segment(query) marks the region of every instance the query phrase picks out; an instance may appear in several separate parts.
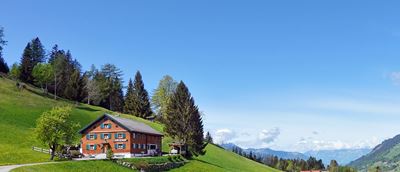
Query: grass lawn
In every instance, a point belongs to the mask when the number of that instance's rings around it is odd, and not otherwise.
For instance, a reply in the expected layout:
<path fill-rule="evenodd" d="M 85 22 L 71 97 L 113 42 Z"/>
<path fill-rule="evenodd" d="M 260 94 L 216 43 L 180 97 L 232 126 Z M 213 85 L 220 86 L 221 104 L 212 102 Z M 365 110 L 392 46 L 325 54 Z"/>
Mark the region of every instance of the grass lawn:
<path fill-rule="evenodd" d="M 73 107 L 72 116 L 73 120 L 77 121 L 83 127 L 99 116 L 106 112 L 111 113 L 111 112 L 103 108 L 84 104 L 76 105 L 72 102 L 60 100 L 56 101 L 50 97 L 43 96 L 40 89 L 29 87 L 29 90 L 18 90 L 15 85 L 16 82 L 0 77 L 0 120 L 0 139 L 0 165 L 17 164 L 26 163 L 43 162 L 48 161 L 49 155 L 32 151 L 30 147 L 35 146 L 46 148 L 45 146 L 38 142 L 36 140 L 33 135 L 33 130 L 35 126 L 37 118 L 45 111 L 49 110 L 55 106 L 60 106 L 69 105 Z M 157 130 L 162 132 L 164 126 L 143 119 L 128 115 L 122 115 L 122 116 L 137 120 L 145 123 Z M 163 142 L 163 151 L 168 151 L 168 140 L 172 140 L 170 138 L 166 137 Z"/>
<path fill-rule="evenodd" d="M 63 162 L 51 164 L 38 165 L 21 167 L 12 170 L 12 172 L 40 172 L 44 171 L 61 172 L 84 172 L 88 171 L 105 172 L 110 172 L 114 171 L 123 172 L 131 172 L 134 170 L 124 167 L 121 166 L 109 161 L 96 160 L 98 161 L 79 161 Z"/>
<path fill-rule="evenodd" d="M 112 113 L 104 108 L 84 104 L 76 105 L 72 102 L 61 100 L 54 101 L 51 97 L 42 96 L 41 90 L 29 87 L 29 90 L 17 90 L 13 81 L 4 78 L 0 78 L 0 120 L 0 158 L 0 165 L 42 162 L 48 161 L 49 155 L 31 150 L 31 146 L 36 146 L 46 148 L 35 140 L 33 133 L 37 118 L 45 111 L 49 110 L 55 106 L 69 105 L 73 107 L 72 116 L 73 120 L 78 121 L 82 128 L 105 112 Z M 212 145 L 207 145 L 207 152 L 205 156 L 200 156 L 192 160 L 184 166 L 171 171 L 269 171 L 278 171 L 235 154 Z M 74 161 L 52 164 L 40 165 L 20 168 L 15 171 L 86 171 L 89 169 L 92 171 L 120 171 L 131 170 L 108 161 Z M 163 125 L 132 116 L 122 114 L 123 117 L 130 118 L 147 124 L 159 131 L 163 133 Z M 173 140 L 168 137 L 163 137 L 163 151 L 168 152 L 168 144 Z M 159 157 L 152 160 L 148 159 L 149 163 L 157 161 L 165 161 L 164 157 Z M 136 158 L 129 161 L 138 161 Z"/>
<path fill-rule="evenodd" d="M 264 165 L 240 156 L 231 152 L 227 151 L 216 146 L 211 144 L 209 144 L 206 149 L 206 155 L 197 157 L 192 160 L 187 164 L 180 168 L 170 170 L 173 172 L 183 172 L 187 171 L 206 172 L 211 171 L 215 172 L 222 171 L 235 171 L 239 172 L 244 171 L 251 172 L 249 171 L 260 172 L 264 171 L 267 172 L 279 172 L 279 170 L 274 169 Z"/>

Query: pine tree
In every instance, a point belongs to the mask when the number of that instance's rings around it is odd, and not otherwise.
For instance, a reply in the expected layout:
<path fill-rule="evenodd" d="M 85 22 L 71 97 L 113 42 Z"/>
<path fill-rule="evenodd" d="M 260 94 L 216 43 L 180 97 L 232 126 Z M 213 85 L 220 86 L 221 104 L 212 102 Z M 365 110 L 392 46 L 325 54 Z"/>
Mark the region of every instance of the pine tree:
<path fill-rule="evenodd" d="M 204 148 L 205 146 L 203 142 L 203 126 L 201 116 L 199 112 L 198 108 L 195 104 L 194 100 L 185 84 L 181 81 L 178 85 L 175 93 L 174 94 L 168 107 L 167 114 L 166 123 L 165 121 L 166 132 L 172 137 L 187 146 L 189 150 L 193 155 L 204 154 Z"/>
<path fill-rule="evenodd" d="M 34 79 L 32 75 L 32 71 L 36 64 L 40 63 L 45 61 L 45 51 L 39 39 L 40 38 L 35 38 L 29 43 L 27 45 L 24 50 L 21 60 L 21 73 L 20 80 L 29 83 L 34 84 Z"/>
<path fill-rule="evenodd" d="M 32 83 L 33 81 L 32 71 L 34 66 L 31 58 L 32 54 L 31 44 L 29 43 L 28 43 L 25 48 L 21 59 L 20 70 L 20 74 L 19 79 L 24 82 Z"/>
<path fill-rule="evenodd" d="M 207 132 L 205 137 L 205 141 L 208 143 L 213 143 L 213 139 L 210 133 L 208 132 Z"/>
<path fill-rule="evenodd" d="M 7 41 L 6 41 L 3 39 L 4 35 L 3 31 L 5 30 L 1 27 L 0 28 L 0 73 L 6 73 L 6 75 L 9 71 L 9 68 L 3 57 L 3 51 L 5 44 L 6 46 Z"/>
<path fill-rule="evenodd" d="M 152 115 L 153 112 L 152 112 L 149 99 L 148 92 L 145 90 L 144 85 L 142 78 L 142 77 L 139 71 L 138 70 L 135 76 L 133 94 L 134 98 L 132 98 L 133 102 L 133 106 L 128 108 L 132 110 L 132 114 L 139 117 L 144 118 L 146 118 Z"/>
<path fill-rule="evenodd" d="M 124 105 L 123 95 L 122 86 L 121 80 L 117 77 L 113 80 L 112 87 L 110 94 L 110 102 L 111 106 L 110 110 L 115 111 L 122 112 Z"/>
<path fill-rule="evenodd" d="M 134 109 L 133 109 L 135 101 L 134 90 L 134 88 L 132 80 L 130 78 L 128 85 L 128 87 L 126 93 L 125 98 L 124 113 L 133 115 L 134 113 Z"/>

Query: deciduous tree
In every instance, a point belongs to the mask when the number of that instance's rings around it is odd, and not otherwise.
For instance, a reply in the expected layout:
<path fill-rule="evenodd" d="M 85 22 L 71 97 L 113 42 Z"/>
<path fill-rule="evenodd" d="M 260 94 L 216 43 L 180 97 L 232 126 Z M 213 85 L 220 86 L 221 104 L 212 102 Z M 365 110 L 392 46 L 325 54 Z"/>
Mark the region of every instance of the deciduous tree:
<path fill-rule="evenodd" d="M 77 135 L 76 130 L 79 126 L 79 124 L 75 123 L 71 120 L 71 107 L 56 107 L 51 110 L 43 113 L 37 121 L 35 132 L 36 138 L 40 141 L 45 144 L 49 147 L 51 151 L 51 155 L 50 160 L 53 160 L 55 155 L 56 150 L 62 145 L 69 145 L 73 144 L 74 140 Z"/>

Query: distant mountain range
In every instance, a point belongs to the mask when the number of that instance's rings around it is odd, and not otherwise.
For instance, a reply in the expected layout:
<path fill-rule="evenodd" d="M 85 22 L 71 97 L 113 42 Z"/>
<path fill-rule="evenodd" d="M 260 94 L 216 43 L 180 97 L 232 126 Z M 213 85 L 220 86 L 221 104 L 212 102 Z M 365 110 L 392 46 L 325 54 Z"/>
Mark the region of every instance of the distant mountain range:
<path fill-rule="evenodd" d="M 328 165 L 332 159 L 336 160 L 339 164 L 344 165 L 345 165 L 356 159 L 361 157 L 364 155 L 368 154 L 371 150 L 372 149 L 365 148 L 363 149 L 348 149 L 330 150 L 326 150 L 310 151 L 303 153 L 308 156 L 307 157 L 311 156 L 316 157 L 319 159 L 322 159 L 324 164 Z"/>
<path fill-rule="evenodd" d="M 388 139 L 384 141 L 380 144 L 375 147 L 371 152 L 362 157 L 351 162 L 349 165 L 357 168 L 358 170 L 363 171 L 367 171 L 368 169 L 372 169 L 378 166 L 383 170 L 381 171 L 400 171 L 400 135 L 398 135 L 390 139 Z"/>
<path fill-rule="evenodd" d="M 370 152 L 372 150 L 370 149 L 349 149 L 331 150 L 327 150 L 309 151 L 304 153 L 273 150 L 268 148 L 262 148 L 258 149 L 252 148 L 248 148 L 250 149 L 242 149 L 247 153 L 252 152 L 259 156 L 265 157 L 266 156 L 271 155 L 286 159 L 302 159 L 306 160 L 311 156 L 315 157 L 318 159 L 322 159 L 325 165 L 328 165 L 332 159 L 334 159 L 340 164 L 345 165 L 354 160 Z M 228 150 L 232 150 L 232 148 L 237 145 L 231 143 L 227 143 L 229 144 L 223 144 L 220 146 Z"/>

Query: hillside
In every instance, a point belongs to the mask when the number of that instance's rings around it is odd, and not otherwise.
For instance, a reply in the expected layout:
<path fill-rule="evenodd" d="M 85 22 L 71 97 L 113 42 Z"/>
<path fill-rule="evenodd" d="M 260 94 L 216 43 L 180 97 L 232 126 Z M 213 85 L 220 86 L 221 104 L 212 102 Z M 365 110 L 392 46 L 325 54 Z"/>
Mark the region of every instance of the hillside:
<path fill-rule="evenodd" d="M 334 159 L 335 160 L 341 165 L 345 165 L 356 159 L 361 157 L 367 154 L 372 150 L 367 148 L 362 148 L 364 149 L 348 149 L 328 150 L 320 150 L 308 151 L 304 153 L 307 157 L 312 156 L 317 158 L 318 159 L 322 159 L 325 165 L 329 165 L 330 161 Z"/>
<path fill-rule="evenodd" d="M 50 110 L 53 106 L 62 105 L 69 105 L 73 107 L 72 116 L 73 120 L 79 122 L 81 126 L 84 126 L 105 112 L 113 113 L 103 108 L 83 104 L 77 105 L 75 103 L 62 100 L 55 101 L 50 97 L 43 96 L 40 90 L 29 86 L 24 90 L 18 90 L 15 86 L 15 82 L 4 78 L 0 78 L 0 119 L 0 142 L 0 165 L 14 164 L 18 164 L 48 161 L 49 155 L 35 152 L 31 150 L 31 146 L 44 146 L 37 142 L 32 135 L 36 120 L 44 111 Z M 212 145 L 207 145 L 207 154 L 196 158 L 183 167 L 174 171 L 267 171 L 278 171 L 264 165 L 254 162 Z M 60 171 L 68 171 L 72 169 L 80 169 L 73 166 L 80 167 L 91 163 L 75 162 L 43 165 L 28 167 L 23 167 L 28 171 L 40 171 L 46 169 L 56 169 Z M 148 124 L 155 129 L 162 132 L 164 127 L 161 124 L 155 123 L 131 116 L 123 115 L 122 116 L 143 122 Z M 163 138 L 163 152 L 168 150 L 167 144 L 172 140 L 168 137 Z M 107 166 L 114 165 L 100 161 L 93 163 L 97 165 L 108 164 Z M 118 169 L 118 167 L 109 167 L 106 169 Z"/>
<path fill-rule="evenodd" d="M 384 171 L 400 171 L 400 135 L 398 135 L 390 139 L 384 141 L 380 144 L 375 147 L 371 152 L 364 156 L 356 160 L 351 162 L 349 165 L 355 167 L 361 171 L 365 171 L 368 167 L 370 169 L 375 167 L 378 166 Z"/>

